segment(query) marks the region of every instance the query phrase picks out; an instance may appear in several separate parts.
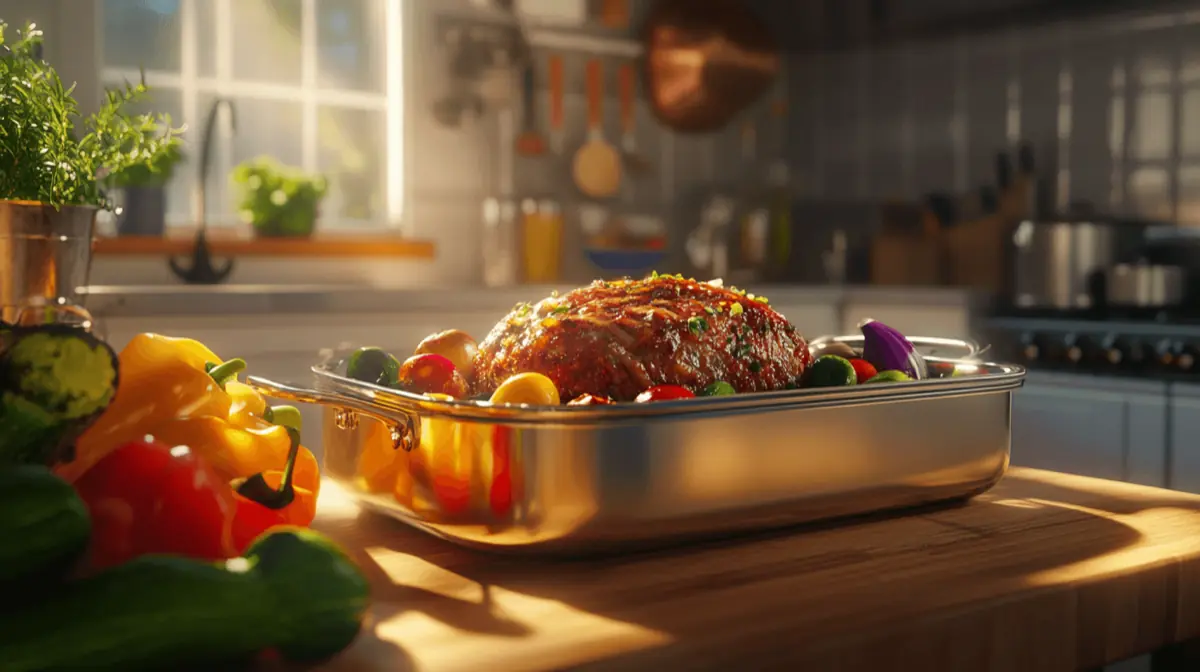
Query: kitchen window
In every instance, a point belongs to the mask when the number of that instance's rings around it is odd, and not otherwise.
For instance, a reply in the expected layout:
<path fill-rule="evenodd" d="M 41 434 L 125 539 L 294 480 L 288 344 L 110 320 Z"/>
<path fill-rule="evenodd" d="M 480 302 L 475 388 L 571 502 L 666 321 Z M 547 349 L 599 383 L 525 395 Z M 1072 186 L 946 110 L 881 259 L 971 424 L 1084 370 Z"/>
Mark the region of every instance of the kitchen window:
<path fill-rule="evenodd" d="M 211 106 L 219 98 L 228 98 L 235 109 L 233 126 L 225 116 L 215 129 L 206 203 L 211 226 L 236 225 L 235 192 L 228 179 L 229 171 L 240 162 L 263 155 L 327 176 L 331 187 L 321 206 L 321 230 L 400 227 L 404 203 L 404 145 L 402 25 L 403 3 L 392 0 L 101 0 L 98 5 L 97 59 L 106 88 L 137 80 L 142 69 L 152 92 L 144 107 L 171 114 L 175 123 L 187 123 L 187 160 L 177 169 L 169 188 L 168 223 L 175 225 L 194 225 L 197 212 L 192 200 L 202 135 Z"/>

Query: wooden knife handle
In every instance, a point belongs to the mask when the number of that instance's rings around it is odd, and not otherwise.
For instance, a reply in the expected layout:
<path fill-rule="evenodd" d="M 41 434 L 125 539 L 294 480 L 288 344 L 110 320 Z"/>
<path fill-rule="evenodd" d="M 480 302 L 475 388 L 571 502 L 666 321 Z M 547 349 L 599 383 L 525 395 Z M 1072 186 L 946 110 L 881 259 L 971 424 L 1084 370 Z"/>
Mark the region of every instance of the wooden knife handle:
<path fill-rule="evenodd" d="M 564 91 L 563 68 L 563 61 L 561 56 L 554 55 L 549 57 L 548 70 L 548 79 L 550 98 L 550 125 L 552 129 L 558 130 L 563 127 L 564 119 L 563 99 Z"/>
<path fill-rule="evenodd" d="M 601 129 L 603 120 L 603 72 L 601 62 L 597 59 L 588 60 L 586 68 L 586 76 L 588 111 L 588 123 L 589 129 Z"/>
<path fill-rule="evenodd" d="M 620 119 L 623 132 L 631 132 L 634 124 L 634 103 L 636 95 L 636 80 L 634 68 L 631 64 L 623 64 L 618 71 L 618 79 L 620 102 Z"/>

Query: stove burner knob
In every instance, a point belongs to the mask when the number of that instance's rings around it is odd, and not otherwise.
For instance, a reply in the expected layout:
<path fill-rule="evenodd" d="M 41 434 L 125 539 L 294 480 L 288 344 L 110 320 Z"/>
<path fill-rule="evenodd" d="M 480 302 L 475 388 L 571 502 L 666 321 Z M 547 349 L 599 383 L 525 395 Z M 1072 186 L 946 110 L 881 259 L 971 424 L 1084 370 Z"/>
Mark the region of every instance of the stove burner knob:
<path fill-rule="evenodd" d="M 1089 338 L 1085 336 L 1072 334 L 1067 336 L 1064 340 L 1064 357 L 1070 365 L 1079 365 L 1084 363 L 1094 353 L 1095 349 Z"/>
<path fill-rule="evenodd" d="M 1200 353 L 1195 346 L 1187 345 L 1178 349 L 1175 358 L 1175 365 L 1178 370 L 1185 372 L 1192 372 L 1200 368 Z"/>
<path fill-rule="evenodd" d="M 1180 349 L 1179 344 L 1168 339 L 1163 339 L 1158 341 L 1154 349 L 1156 362 L 1160 367 L 1172 369 L 1177 367 L 1177 360 Z"/>
<path fill-rule="evenodd" d="M 1042 349 L 1039 343 L 1039 339 L 1032 333 L 1022 334 L 1020 346 L 1018 350 L 1020 357 L 1027 362 L 1036 362 L 1042 355 Z"/>
<path fill-rule="evenodd" d="M 1100 357 L 1102 365 L 1124 368 L 1141 366 L 1145 363 L 1146 355 L 1144 346 L 1136 340 L 1109 334 L 1102 343 Z"/>

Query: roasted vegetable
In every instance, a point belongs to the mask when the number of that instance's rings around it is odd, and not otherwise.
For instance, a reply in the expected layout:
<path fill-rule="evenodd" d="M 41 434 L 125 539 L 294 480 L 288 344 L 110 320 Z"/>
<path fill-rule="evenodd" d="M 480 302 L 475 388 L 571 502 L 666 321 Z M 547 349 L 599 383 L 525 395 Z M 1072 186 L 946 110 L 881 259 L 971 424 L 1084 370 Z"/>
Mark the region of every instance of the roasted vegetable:
<path fill-rule="evenodd" d="M 876 321 L 869 320 L 859 325 L 864 337 L 863 358 L 869 362 L 879 371 L 893 370 L 903 372 L 913 379 L 922 379 L 926 377 L 926 364 L 923 358 L 908 339 L 895 329 Z"/>
<path fill-rule="evenodd" d="M 736 394 L 736 390 L 730 384 L 723 381 L 716 381 L 702 389 L 701 396 L 728 396 Z"/>
<path fill-rule="evenodd" d="M 856 357 L 848 360 L 855 371 L 857 382 L 860 384 L 864 383 L 878 373 L 877 369 L 869 362 L 864 359 Z"/>
<path fill-rule="evenodd" d="M 607 405 L 612 405 L 615 403 L 612 399 L 607 397 L 588 394 L 583 394 L 569 401 L 567 405 L 572 406 L 584 406 Z"/>
<path fill-rule="evenodd" d="M 558 390 L 551 379 L 541 374 L 533 372 L 528 372 L 515 375 L 507 379 L 494 391 L 489 400 L 492 404 L 533 405 L 558 406 L 561 402 Z"/>
<path fill-rule="evenodd" d="M 857 384 L 857 376 L 854 368 L 850 361 L 837 355 L 827 354 L 817 358 L 805 374 L 803 381 L 803 387 L 839 387 Z"/>
<path fill-rule="evenodd" d="M 398 386 L 407 391 L 419 394 L 443 394 L 459 400 L 467 396 L 467 383 L 449 358 L 436 354 L 421 354 L 408 358 L 401 366 L 398 373 Z"/>
<path fill-rule="evenodd" d="M 651 387 L 638 395 L 635 400 L 638 403 L 646 403 L 662 401 L 669 401 L 694 398 L 694 394 L 686 388 L 678 385 L 669 385 L 665 384 Z"/>
<path fill-rule="evenodd" d="M 47 672 L 85 669 L 130 672 L 178 669 L 224 670 L 254 658 L 261 650 L 274 649 L 286 660 L 308 663 L 329 658 L 349 645 L 359 632 L 369 603 L 369 584 L 356 564 L 335 544 L 316 532 L 286 527 L 267 533 L 251 545 L 244 557 L 214 564 L 175 556 L 145 556 L 68 585 L 23 609 L 0 613 L 0 656 L 5 672 Z"/>
<path fill-rule="evenodd" d="M 879 373 L 865 382 L 871 384 L 893 382 L 908 382 L 914 379 L 901 371 L 894 370 L 880 371 Z"/>
<path fill-rule="evenodd" d="M 45 590 L 47 584 L 57 581 L 79 560 L 87 548 L 91 529 L 88 512 L 84 504 L 70 485 L 43 467 L 34 465 L 0 467 L 0 540 L 0 595 L 10 596 L 18 592 L 31 593 Z M 0 668 L 4 659 L 0 655 Z"/>
<path fill-rule="evenodd" d="M 400 363 L 394 356 L 377 347 L 363 347 L 351 354 L 347 361 L 347 377 L 366 382 L 381 385 L 387 387 L 396 387 Z"/>
<path fill-rule="evenodd" d="M 0 463 L 51 465 L 72 459 L 74 441 L 111 404 L 118 389 L 118 358 L 110 347 L 83 329 L 68 325 L 51 324 L 13 328 L 7 347 L 0 356 L 0 453 Z"/>
<path fill-rule="evenodd" d="M 464 378 L 470 379 L 473 374 L 474 361 L 478 351 L 477 343 L 472 337 L 460 330 L 448 330 L 431 335 L 420 342 L 415 350 L 414 354 L 436 354 L 441 355 L 449 359 Z"/>

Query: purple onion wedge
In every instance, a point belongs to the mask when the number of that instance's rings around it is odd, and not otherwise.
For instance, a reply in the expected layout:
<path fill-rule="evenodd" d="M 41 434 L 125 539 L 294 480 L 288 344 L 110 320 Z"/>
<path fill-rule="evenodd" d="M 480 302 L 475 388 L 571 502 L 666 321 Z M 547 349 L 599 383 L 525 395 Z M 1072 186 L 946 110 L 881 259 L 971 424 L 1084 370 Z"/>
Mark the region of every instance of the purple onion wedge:
<path fill-rule="evenodd" d="M 918 380 L 927 378 L 927 366 L 925 361 L 908 339 L 895 329 L 874 320 L 868 320 L 859 325 L 864 338 L 863 345 L 863 358 L 879 371 L 892 370 L 903 372 L 913 379 Z"/>

